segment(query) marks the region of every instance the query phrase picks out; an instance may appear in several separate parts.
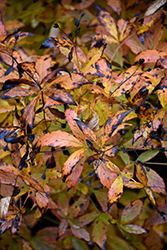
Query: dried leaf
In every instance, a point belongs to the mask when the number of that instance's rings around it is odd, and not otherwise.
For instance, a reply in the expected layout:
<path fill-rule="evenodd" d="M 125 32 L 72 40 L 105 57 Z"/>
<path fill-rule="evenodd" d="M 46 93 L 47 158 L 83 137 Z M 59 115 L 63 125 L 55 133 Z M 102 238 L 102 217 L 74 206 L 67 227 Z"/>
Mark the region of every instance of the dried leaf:
<path fill-rule="evenodd" d="M 4 99 L 8 99 L 20 97 L 30 96 L 36 93 L 36 91 L 28 89 L 18 86 L 14 87 L 8 91 L 3 94 L 0 95 L 0 98 Z"/>
<path fill-rule="evenodd" d="M 110 204 L 112 204 L 119 201 L 119 200 L 123 193 L 123 181 L 121 175 L 119 175 L 112 184 L 109 190 L 108 195 L 108 200 Z"/>
<path fill-rule="evenodd" d="M 139 189 L 144 188 L 144 185 L 143 184 L 138 182 L 128 181 L 129 182 L 125 182 L 124 185 L 126 187 L 133 189 Z"/>
<path fill-rule="evenodd" d="M 138 200 L 135 201 L 131 203 L 127 204 L 122 213 L 121 218 L 121 223 L 122 225 L 127 223 L 131 221 L 138 216 L 141 212 L 143 205 L 142 201 Z"/>
<path fill-rule="evenodd" d="M 86 138 L 90 140 L 94 143 L 97 144 L 97 138 L 95 133 L 85 124 L 81 121 L 77 119 L 75 119 L 76 122 L 80 130 L 81 130 L 85 137 Z"/>
<path fill-rule="evenodd" d="M 39 76 L 39 81 L 43 81 L 41 80 L 45 78 L 48 73 L 48 69 L 50 68 L 51 64 L 51 59 L 50 55 L 46 55 L 42 56 L 38 59 L 36 61 L 35 68 Z"/>

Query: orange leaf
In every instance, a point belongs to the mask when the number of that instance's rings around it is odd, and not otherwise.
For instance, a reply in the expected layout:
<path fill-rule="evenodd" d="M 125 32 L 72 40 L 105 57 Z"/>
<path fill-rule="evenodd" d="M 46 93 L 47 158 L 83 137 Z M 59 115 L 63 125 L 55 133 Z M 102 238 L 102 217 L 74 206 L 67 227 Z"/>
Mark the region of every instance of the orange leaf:
<path fill-rule="evenodd" d="M 50 55 L 46 55 L 42 56 L 36 60 L 36 62 L 35 67 L 37 72 L 39 76 L 39 81 L 43 81 L 42 80 L 48 73 L 48 69 L 50 68 L 51 64 L 51 59 Z"/>
<path fill-rule="evenodd" d="M 47 96 L 55 101 L 62 103 L 65 103 L 71 105 L 76 105 L 76 103 L 73 98 L 69 93 L 59 89 L 45 89 L 44 94 L 47 95 Z"/>
<path fill-rule="evenodd" d="M 128 181 L 130 182 L 126 182 L 125 181 L 124 186 L 132 189 L 139 189 L 144 188 L 144 185 L 142 183 L 138 182 Z"/>
<path fill-rule="evenodd" d="M 68 176 L 66 179 L 66 184 L 68 188 L 69 188 L 76 185 L 78 182 L 78 180 L 81 174 L 83 169 L 83 165 L 85 161 L 86 155 L 74 166 L 75 167 L 71 170 L 73 171 Z"/>
<path fill-rule="evenodd" d="M 70 147 L 81 147 L 84 145 L 73 136 L 66 132 L 63 132 L 59 130 L 58 131 L 54 131 L 50 133 L 48 133 L 42 136 L 39 140 L 37 144 L 37 148 L 39 146 L 46 146 L 61 147 L 65 147 L 63 146 Z"/>
<path fill-rule="evenodd" d="M 49 199 L 45 193 L 36 192 L 36 201 L 38 205 L 42 212 L 42 215 L 44 213 L 47 207 L 49 200 Z"/>
<path fill-rule="evenodd" d="M 68 108 L 65 112 L 66 119 L 71 130 L 76 137 L 82 142 L 84 142 L 84 137 L 83 133 L 78 127 L 76 123 L 75 119 L 79 120 L 79 118 L 76 112 L 70 108 Z"/>
<path fill-rule="evenodd" d="M 85 155 L 86 149 L 80 149 L 71 154 L 67 160 L 64 164 L 63 166 L 62 173 L 64 175 L 68 175 L 71 171 L 72 169 L 83 157 Z"/>
<path fill-rule="evenodd" d="M 109 203 L 114 204 L 112 203 L 118 202 L 123 193 L 123 181 L 121 175 L 119 175 L 112 184 L 109 190 L 108 195 L 108 199 Z"/>
<path fill-rule="evenodd" d="M 144 186 L 147 185 L 147 178 L 145 170 L 143 167 L 144 166 L 140 163 L 139 162 L 136 166 L 136 176 L 138 179 Z"/>
<path fill-rule="evenodd" d="M 136 56 L 135 61 L 135 62 L 139 62 L 140 59 L 144 59 L 145 60 L 144 63 L 153 63 L 157 62 L 157 60 L 161 58 L 162 59 L 165 55 L 166 57 L 166 53 L 164 52 L 160 52 L 154 49 L 155 50 L 147 50 L 143 51 L 138 55 Z"/>
<path fill-rule="evenodd" d="M 90 140 L 96 144 L 97 144 L 97 138 L 95 133 L 85 124 L 81 121 L 77 119 L 75 119 L 76 122 L 80 130 L 81 130 L 85 137 L 86 138 Z"/>

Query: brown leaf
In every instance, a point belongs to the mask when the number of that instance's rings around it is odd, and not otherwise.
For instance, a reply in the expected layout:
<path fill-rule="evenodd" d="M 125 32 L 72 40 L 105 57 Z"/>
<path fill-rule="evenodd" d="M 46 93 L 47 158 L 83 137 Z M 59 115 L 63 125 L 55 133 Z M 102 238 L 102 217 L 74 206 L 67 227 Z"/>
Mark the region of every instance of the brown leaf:
<path fill-rule="evenodd" d="M 83 228 L 77 228 L 71 227 L 71 232 L 72 230 L 73 235 L 80 239 L 83 239 L 87 241 L 90 241 L 90 237 L 88 232 Z"/>
<path fill-rule="evenodd" d="M 61 103 L 65 103 L 71 105 L 77 105 L 73 98 L 69 93 L 59 89 L 45 89 L 44 94 L 50 98 Z"/>
<path fill-rule="evenodd" d="M 42 192 L 43 193 L 39 192 L 36 192 L 36 201 L 39 207 L 42 212 L 42 214 L 46 211 L 49 200 L 49 198 L 48 198 L 46 193 Z"/>
<path fill-rule="evenodd" d="M 32 90 L 23 88 L 24 87 L 17 86 L 15 87 L 14 87 L 8 91 L 3 94 L 0 95 L 0 98 L 4 99 L 8 99 L 20 97 L 29 96 L 35 94 L 36 92 Z"/>
<path fill-rule="evenodd" d="M 120 14 L 122 9 L 121 6 L 122 5 L 121 0 L 107 0 L 107 4 L 110 8 L 114 10 L 114 12 L 116 12 L 119 16 Z"/>
<path fill-rule="evenodd" d="M 155 50 L 147 50 L 143 51 L 138 55 L 136 56 L 135 61 L 135 62 L 139 62 L 140 59 L 144 59 L 144 63 L 153 63 L 157 62 L 158 59 L 162 59 L 163 57 L 167 56 L 167 54 L 164 52 L 160 52 L 154 49 Z"/>

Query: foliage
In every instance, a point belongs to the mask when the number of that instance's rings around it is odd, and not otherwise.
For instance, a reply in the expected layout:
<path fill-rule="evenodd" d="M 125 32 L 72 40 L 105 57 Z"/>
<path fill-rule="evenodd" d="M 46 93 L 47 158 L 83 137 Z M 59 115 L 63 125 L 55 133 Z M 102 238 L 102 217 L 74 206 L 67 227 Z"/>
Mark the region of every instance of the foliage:
<path fill-rule="evenodd" d="M 1 249 L 72 249 L 99 249 L 163 249 L 167 241 L 166 232 L 167 210 L 165 184 L 163 178 L 153 169 L 155 156 L 167 157 L 167 129 L 166 125 L 167 115 L 167 97 L 166 74 L 167 46 L 163 38 L 166 33 L 166 18 L 161 0 L 149 7 L 140 0 L 135 6 L 135 1 L 113 1 L 74 1 L 62 0 L 60 4 L 50 1 L 29 1 L 21 3 L 17 21 L 9 22 L 5 7 L 0 17 L 0 82 L 1 88 L 0 125 L 0 174 L 1 190 L 0 211 Z M 42 26 L 46 28 L 46 34 L 34 36 L 35 29 Z M 9 1 L 8 12 L 16 18 L 14 9 L 12 13 L 13 2 Z M 7 25 L 2 20 L 2 14 L 6 20 Z M 14 30 L 22 27 L 22 31 Z M 43 229 L 39 229 L 40 221 Z"/>

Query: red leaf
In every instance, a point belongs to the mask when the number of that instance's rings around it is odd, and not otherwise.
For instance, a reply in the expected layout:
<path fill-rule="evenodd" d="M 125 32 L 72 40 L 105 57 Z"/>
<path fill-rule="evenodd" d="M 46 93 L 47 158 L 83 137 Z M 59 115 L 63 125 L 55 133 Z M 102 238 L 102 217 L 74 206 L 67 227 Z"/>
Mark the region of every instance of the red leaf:
<path fill-rule="evenodd" d="M 54 131 L 50 133 L 48 133 L 42 136 L 39 140 L 37 144 L 37 148 L 39 146 L 46 146 L 61 147 L 65 147 L 63 146 L 70 147 L 81 147 L 84 145 L 73 136 L 66 132 L 63 132 L 59 130 L 58 131 Z"/>

